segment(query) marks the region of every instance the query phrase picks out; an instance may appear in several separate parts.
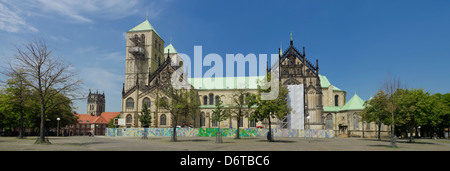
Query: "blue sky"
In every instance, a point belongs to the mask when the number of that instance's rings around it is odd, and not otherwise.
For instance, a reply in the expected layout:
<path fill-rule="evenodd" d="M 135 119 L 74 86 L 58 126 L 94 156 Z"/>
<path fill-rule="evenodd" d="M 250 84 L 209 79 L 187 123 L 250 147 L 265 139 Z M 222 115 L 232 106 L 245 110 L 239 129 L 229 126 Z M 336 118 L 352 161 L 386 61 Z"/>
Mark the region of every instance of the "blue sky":
<path fill-rule="evenodd" d="M 241 1 L 236 0 L 220 1 L 196 0 L 159 0 L 155 1 L 133 0 L 22 0 L 0 0 L 0 55 L 3 60 L 0 66 L 5 66 L 4 62 L 14 54 L 14 48 L 35 37 L 46 40 L 48 45 L 55 49 L 54 53 L 71 63 L 74 69 L 84 81 L 85 93 L 90 89 L 106 93 L 106 111 L 120 111 L 122 85 L 124 81 L 125 63 L 125 38 L 124 33 L 145 20 L 148 14 L 150 22 L 168 45 L 171 40 L 177 51 L 193 56 L 194 45 L 203 45 L 203 54 L 216 53 L 225 58 L 225 54 L 272 54 L 277 53 L 280 45 L 285 49 L 289 46 L 289 36 L 292 31 L 295 46 L 300 49 L 305 45 L 307 57 L 311 62 L 319 59 L 320 73 L 328 77 L 332 84 L 346 91 L 348 100 L 356 93 L 365 100 L 375 93 L 389 73 L 398 77 L 410 88 L 422 88 L 433 93 L 450 93 L 450 68 L 450 1 L 438 0 L 433 1 L 399 0 L 395 1 L 373 0 L 313 0 L 259 1 L 255 0 Z M 86 113 L 86 100 L 74 102 L 78 113 Z"/>

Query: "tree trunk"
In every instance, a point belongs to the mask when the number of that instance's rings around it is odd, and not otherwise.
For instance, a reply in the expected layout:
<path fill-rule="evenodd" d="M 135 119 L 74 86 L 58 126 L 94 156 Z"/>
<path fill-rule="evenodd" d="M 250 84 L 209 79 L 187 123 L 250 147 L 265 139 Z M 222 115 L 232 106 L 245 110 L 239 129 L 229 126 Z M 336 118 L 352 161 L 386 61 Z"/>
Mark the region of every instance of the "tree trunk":
<path fill-rule="evenodd" d="M 41 105 L 41 114 L 40 131 L 40 135 L 36 141 L 35 143 L 38 144 L 51 144 L 48 140 L 48 138 L 46 141 L 45 136 L 46 132 L 45 127 L 45 114 L 44 107 L 45 109 L 44 100 L 42 96 L 40 101 Z"/>
<path fill-rule="evenodd" d="M 414 141 L 413 137 L 414 138 L 413 134 L 414 132 L 415 123 L 415 119 L 413 118 L 411 122 L 411 125 L 410 123 L 408 130 L 409 128 L 410 138 L 409 136 L 410 140 L 409 138 L 409 143 L 413 143 Z"/>
<path fill-rule="evenodd" d="M 145 125 L 147 126 L 144 126 L 144 128 L 143 137 L 140 139 L 148 139 L 147 134 L 148 134 L 148 130 L 149 126 Z"/>
<path fill-rule="evenodd" d="M 267 136 L 267 141 L 270 142 L 274 142 L 274 140 L 272 136 L 271 122 L 270 118 L 271 116 L 268 117 L 269 121 L 269 130 Z"/>
<path fill-rule="evenodd" d="M 362 138 L 365 138 L 365 127 L 366 127 L 363 121 L 362 128 Z M 368 122 L 367 124 L 369 124 Z"/>
<path fill-rule="evenodd" d="M 380 140 L 381 140 L 381 134 L 380 136 L 381 130 L 381 123 L 382 122 L 378 123 L 378 134 L 377 139 Z"/>
<path fill-rule="evenodd" d="M 20 118 L 19 133 L 18 138 L 21 139 L 25 138 L 24 137 L 23 135 L 24 129 L 23 124 L 24 120 L 23 117 L 24 113 L 22 108 L 20 111 Z"/>
<path fill-rule="evenodd" d="M 177 141 L 176 132 L 176 127 L 177 123 L 176 120 L 172 123 L 174 123 L 173 128 L 172 136 L 170 141 L 172 142 L 176 142 Z"/>
<path fill-rule="evenodd" d="M 397 146 L 395 134 L 395 128 L 394 113 L 392 109 L 391 113 L 392 121 L 391 132 L 391 136 L 390 143 L 392 148 L 397 148 Z"/>
<path fill-rule="evenodd" d="M 240 139 L 240 129 L 239 131 L 240 127 L 240 125 L 239 127 L 241 121 L 239 115 L 237 118 L 237 126 L 236 137 L 234 138 L 239 139 Z"/>
<path fill-rule="evenodd" d="M 220 130 L 220 122 L 217 124 L 219 124 L 218 127 L 218 132 L 216 134 L 216 139 L 215 143 L 223 143 L 222 136 L 222 134 Z"/>
<path fill-rule="evenodd" d="M 412 143 L 414 142 L 414 137 L 413 139 L 414 135 L 413 137 L 414 127 L 411 126 L 409 129 L 410 137 L 409 136 L 409 141 L 407 142 Z"/>

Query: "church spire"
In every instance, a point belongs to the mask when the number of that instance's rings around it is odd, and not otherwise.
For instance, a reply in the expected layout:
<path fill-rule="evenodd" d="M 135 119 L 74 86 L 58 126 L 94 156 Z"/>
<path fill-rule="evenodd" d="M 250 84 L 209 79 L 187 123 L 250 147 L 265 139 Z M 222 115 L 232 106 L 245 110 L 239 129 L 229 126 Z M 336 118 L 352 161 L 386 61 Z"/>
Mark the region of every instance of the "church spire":
<path fill-rule="evenodd" d="M 290 34 L 290 45 L 293 46 L 293 42 L 292 31 Z"/>
<path fill-rule="evenodd" d="M 284 56 L 283 55 L 282 43 L 280 43 L 279 54 L 280 56 Z"/>

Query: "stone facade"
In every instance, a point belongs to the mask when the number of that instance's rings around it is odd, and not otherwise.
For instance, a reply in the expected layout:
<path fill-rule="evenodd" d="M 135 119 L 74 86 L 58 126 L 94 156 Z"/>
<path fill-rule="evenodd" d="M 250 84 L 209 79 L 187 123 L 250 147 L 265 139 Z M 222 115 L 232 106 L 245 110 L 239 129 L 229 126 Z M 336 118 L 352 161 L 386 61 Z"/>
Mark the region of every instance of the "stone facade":
<path fill-rule="evenodd" d="M 173 57 L 178 53 L 172 44 L 164 48 L 164 41 L 147 20 L 127 32 L 125 81 L 122 92 L 122 109 L 120 117 L 125 120 L 126 125 L 121 127 L 136 128 L 141 126 L 137 116 L 145 103 L 149 106 L 152 116 L 151 128 L 166 128 L 171 127 L 172 119 L 171 114 L 167 111 L 156 108 L 155 99 L 164 97 L 164 89 L 170 85 L 170 76 L 182 66 L 174 66 L 170 63 L 177 60 Z M 284 85 L 293 85 L 304 84 L 305 117 L 311 116 L 309 123 L 305 123 L 307 129 L 326 130 L 334 130 L 336 136 L 362 136 L 364 131 L 365 136 L 371 135 L 378 127 L 373 123 L 361 123 L 359 114 L 364 108 L 359 97 L 355 94 L 350 104 L 346 103 L 346 92 L 332 85 L 325 76 L 319 74 L 318 59 L 314 66 L 306 57 L 305 46 L 301 52 L 295 48 L 291 37 L 290 47 L 283 51 L 279 49 L 278 65 L 273 64 L 270 70 L 279 68 L 279 81 Z M 222 100 L 226 108 L 232 108 L 232 98 L 238 91 L 237 87 L 231 87 L 227 85 L 234 85 L 245 84 L 245 94 L 253 94 L 257 93 L 256 80 L 260 80 L 264 77 L 249 76 L 251 77 L 218 77 L 214 80 L 221 80 L 227 87 L 217 88 L 210 88 L 210 86 L 203 86 L 205 81 L 200 78 L 184 78 L 193 88 L 189 91 L 194 91 L 198 97 L 201 105 L 195 115 L 187 118 L 179 118 L 179 126 L 188 126 L 196 128 L 215 128 L 220 126 L 212 120 L 212 112 L 218 99 Z M 255 122 L 249 119 L 253 109 L 249 109 L 244 112 L 239 128 L 254 128 L 259 127 L 268 128 L 268 123 L 264 121 L 260 122 Z M 232 117 L 220 123 L 221 128 L 237 128 L 237 117 Z M 279 128 L 282 122 L 274 119 L 272 128 Z M 389 127 L 385 126 L 381 128 L 386 135 Z M 188 72 L 182 72 L 186 76 Z"/>

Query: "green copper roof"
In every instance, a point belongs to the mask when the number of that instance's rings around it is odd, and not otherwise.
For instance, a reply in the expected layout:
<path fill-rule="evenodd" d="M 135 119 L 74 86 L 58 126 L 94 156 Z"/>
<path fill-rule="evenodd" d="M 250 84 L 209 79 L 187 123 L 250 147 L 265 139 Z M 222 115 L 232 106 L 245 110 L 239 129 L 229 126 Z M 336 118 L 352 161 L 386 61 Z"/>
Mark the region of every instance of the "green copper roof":
<path fill-rule="evenodd" d="M 257 89 L 257 80 L 261 80 L 265 77 L 263 76 L 251 76 L 247 77 L 223 77 L 201 78 L 188 78 L 188 82 L 197 89 L 202 90 L 212 89 L 215 90 L 240 89 L 238 88 L 253 89 Z"/>
<path fill-rule="evenodd" d="M 364 108 L 363 103 L 364 105 L 364 100 L 362 100 L 355 92 L 355 95 L 343 106 L 341 110 L 343 111 L 348 110 L 363 110 Z"/>
<path fill-rule="evenodd" d="M 320 81 L 322 89 L 323 88 L 327 88 L 331 85 L 332 85 L 327 78 L 328 77 L 319 74 Z M 337 87 L 333 85 L 333 90 L 336 91 L 344 91 L 342 90 Z"/>
<path fill-rule="evenodd" d="M 324 112 L 337 112 L 353 110 L 363 110 L 364 108 L 363 103 L 364 105 L 364 101 L 356 94 L 343 106 L 323 106 Z"/>
<path fill-rule="evenodd" d="M 319 74 L 320 81 L 322 89 L 323 88 L 327 88 L 331 85 L 329 81 L 326 76 L 321 75 Z"/>
<path fill-rule="evenodd" d="M 214 105 L 200 105 L 199 108 L 202 109 L 214 109 L 217 107 Z M 234 107 L 229 105 L 224 104 L 224 106 L 223 104 L 224 108 L 227 108 Z M 245 108 L 249 107 L 247 105 L 243 105 L 244 109 Z M 257 106 L 255 105 L 253 106 L 250 107 L 252 108 L 256 108 Z"/>
<path fill-rule="evenodd" d="M 154 31 L 159 37 L 159 35 L 154 28 L 150 23 L 148 20 L 146 20 L 140 24 L 127 32 L 131 32 L 144 31 Z"/>
<path fill-rule="evenodd" d="M 337 87 L 333 85 L 333 90 L 336 91 L 344 91 L 342 90 Z"/>
<path fill-rule="evenodd" d="M 177 54 L 178 53 L 175 48 L 174 48 L 172 44 L 169 44 L 168 46 L 164 48 L 164 54 L 168 54 L 170 51 L 170 54 Z"/>
<path fill-rule="evenodd" d="M 208 78 L 189 78 L 187 81 L 197 89 L 235 89 L 244 86 L 249 89 L 257 89 L 257 80 L 261 80 L 265 77 L 263 76 L 251 76 L 249 77 L 220 77 L 214 78 L 214 77 L 210 79 Z M 323 88 L 327 88 L 331 85 L 326 76 L 320 75 L 319 75 L 321 82 L 321 87 Z M 177 51 L 173 48 L 172 44 L 170 44 L 164 49 L 164 53 L 167 54 L 168 50 L 169 49 L 170 49 L 170 53 L 177 53 Z M 333 90 L 336 91 L 344 91 L 334 86 L 333 85 Z M 217 79 L 217 82 L 214 81 Z"/>
<path fill-rule="evenodd" d="M 324 112 L 340 112 L 342 107 L 343 106 L 323 106 Z"/>

